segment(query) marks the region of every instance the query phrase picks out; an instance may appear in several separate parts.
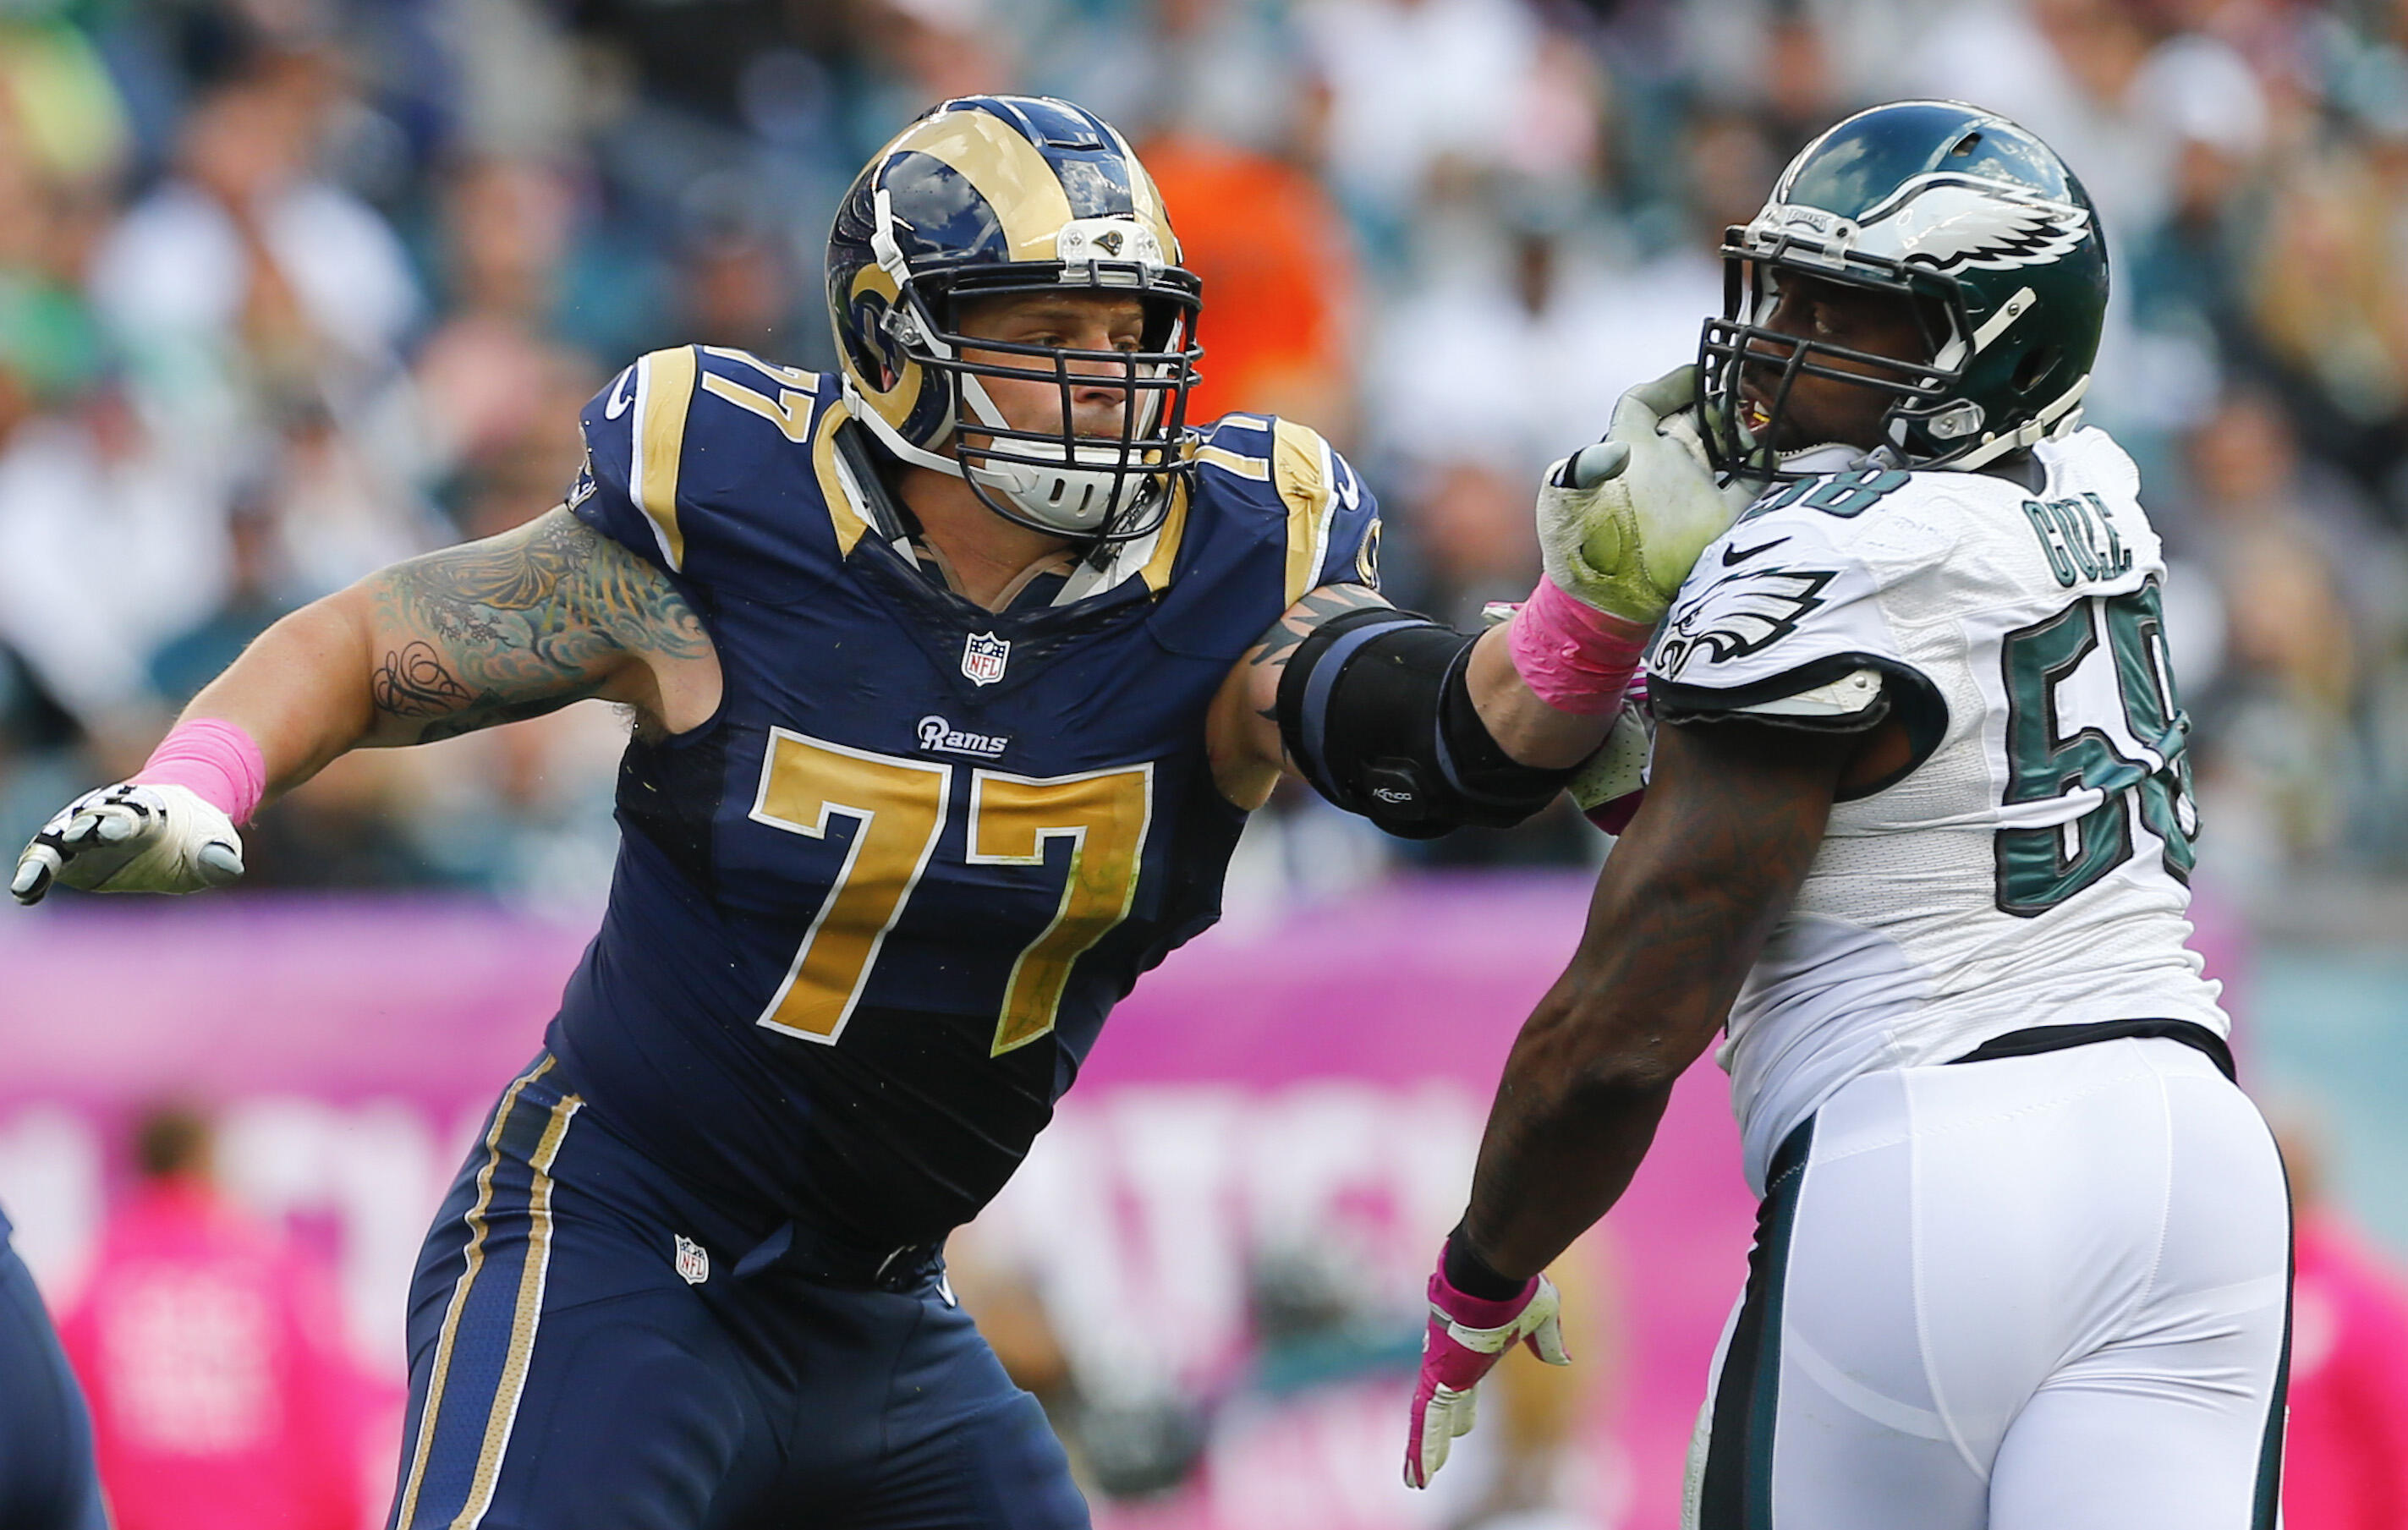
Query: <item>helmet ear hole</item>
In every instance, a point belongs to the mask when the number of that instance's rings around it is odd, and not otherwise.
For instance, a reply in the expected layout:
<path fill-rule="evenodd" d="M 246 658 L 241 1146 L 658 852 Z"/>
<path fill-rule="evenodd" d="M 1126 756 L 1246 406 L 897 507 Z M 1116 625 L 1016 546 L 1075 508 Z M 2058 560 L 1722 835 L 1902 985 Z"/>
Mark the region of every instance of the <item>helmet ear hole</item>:
<path fill-rule="evenodd" d="M 2041 346 L 2029 351 L 2018 362 L 2011 379 L 2011 384 L 2017 393 L 2029 393 L 2042 381 L 2056 367 L 2062 355 L 2061 348 L 2054 346 Z"/>
<path fill-rule="evenodd" d="M 853 323 L 839 327 L 838 338 L 853 365 L 865 377 L 884 378 L 883 386 L 891 386 L 894 370 L 893 358 L 875 342 L 882 339 L 891 350 L 892 341 L 880 319 L 861 317 L 870 311 L 872 305 L 858 302 Z"/>

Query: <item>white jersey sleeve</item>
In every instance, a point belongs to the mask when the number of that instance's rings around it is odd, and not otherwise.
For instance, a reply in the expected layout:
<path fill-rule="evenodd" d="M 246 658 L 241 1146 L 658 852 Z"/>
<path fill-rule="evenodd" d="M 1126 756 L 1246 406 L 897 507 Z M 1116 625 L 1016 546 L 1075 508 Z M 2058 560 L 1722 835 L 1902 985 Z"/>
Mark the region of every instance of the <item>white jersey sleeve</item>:
<path fill-rule="evenodd" d="M 2166 653 L 2157 595 L 2164 567 L 2129 460 L 2102 432 L 2086 429 L 2034 451 L 2046 481 L 2033 492 L 1993 475 L 1860 467 L 1778 487 L 1703 552 L 1650 653 L 1649 690 L 1660 720 L 1676 726 L 1732 720 L 1825 730 L 1861 730 L 1896 718 L 1913 747 L 1901 770 L 1842 795 L 1807 877 L 1734 1006 L 1724 1050 L 1756 1169 L 1784 1133 L 1841 1084 L 1868 1070 L 1950 1062 L 2011 1031 L 2148 1019 L 2191 1022 L 2221 1036 L 2229 1026 L 2186 941 L 2192 834 L 2184 721 Z"/>
<path fill-rule="evenodd" d="M 1932 518 L 1907 508 L 1932 495 L 1907 472 L 1864 467 L 1777 487 L 1703 554 L 1678 596 L 1651 657 L 1649 687 L 1660 719 L 1675 722 L 1729 716 L 1817 730 L 1857 731 L 1896 714 L 1907 721 L 1920 763 L 1945 726 L 1945 708 L 1934 680 L 1917 665 L 1894 626 L 1887 600 L 1901 584 L 1927 577 L 1944 548 L 1927 529 Z"/>

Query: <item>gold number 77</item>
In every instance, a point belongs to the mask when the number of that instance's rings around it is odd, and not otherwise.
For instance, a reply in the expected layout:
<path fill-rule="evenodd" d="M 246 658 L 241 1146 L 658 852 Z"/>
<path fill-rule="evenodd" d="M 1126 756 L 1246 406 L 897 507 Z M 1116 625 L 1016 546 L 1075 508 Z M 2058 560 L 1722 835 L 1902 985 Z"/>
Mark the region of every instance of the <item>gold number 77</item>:
<path fill-rule="evenodd" d="M 823 840 L 838 817 L 854 822 L 845 860 L 758 1024 L 804 1039 L 835 1043 L 861 997 L 883 940 L 899 920 L 932 856 L 947 818 L 955 768 L 950 765 L 895 758 L 773 728 L 752 818 L 782 830 Z M 1068 842 L 1064 888 L 1052 921 L 1019 954 L 1007 982 L 992 1051 L 997 1056 L 1051 1031 L 1074 962 L 1128 916 L 1134 899 L 1153 801 L 1151 765 L 1039 779 L 974 767 L 970 772 L 968 865 L 1043 866 L 1049 840 Z"/>

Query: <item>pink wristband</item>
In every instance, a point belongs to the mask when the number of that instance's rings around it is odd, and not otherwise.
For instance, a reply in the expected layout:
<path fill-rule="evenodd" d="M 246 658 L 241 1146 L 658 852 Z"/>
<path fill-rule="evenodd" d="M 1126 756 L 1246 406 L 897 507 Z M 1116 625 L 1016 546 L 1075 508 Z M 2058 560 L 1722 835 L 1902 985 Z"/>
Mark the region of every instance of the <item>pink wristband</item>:
<path fill-rule="evenodd" d="M 1644 653 L 1651 629 L 1598 610 L 1571 597 L 1544 576 L 1513 618 L 1509 641 L 1514 667 L 1533 693 L 1551 707 L 1575 715 L 1600 715 L 1615 710 Z"/>
<path fill-rule="evenodd" d="M 264 756 L 256 741 L 240 726 L 216 719 L 193 719 L 177 725 L 156 748 L 135 779 L 145 784 L 179 784 L 224 812 L 236 825 L 246 824 L 264 794 L 266 775 Z"/>
<path fill-rule="evenodd" d="M 1446 1247 L 1442 1246 L 1439 1265 L 1428 1281 L 1427 1297 L 1432 1306 L 1442 1308 L 1449 1319 L 1472 1328 L 1491 1328 L 1502 1325 L 1519 1314 L 1535 1294 L 1539 1278 L 1531 1276 L 1514 1295 L 1502 1299 L 1479 1298 L 1462 1291 L 1446 1279 Z"/>

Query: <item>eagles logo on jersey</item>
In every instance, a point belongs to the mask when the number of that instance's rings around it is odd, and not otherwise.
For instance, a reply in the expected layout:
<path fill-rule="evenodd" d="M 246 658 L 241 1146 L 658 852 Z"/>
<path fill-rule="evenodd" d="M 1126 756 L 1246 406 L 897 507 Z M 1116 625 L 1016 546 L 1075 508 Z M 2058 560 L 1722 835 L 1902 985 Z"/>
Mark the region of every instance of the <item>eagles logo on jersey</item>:
<path fill-rule="evenodd" d="M 1835 571 L 1774 568 L 1738 574 L 1718 580 L 1673 610 L 1655 652 L 1652 666 L 1656 673 L 1677 681 L 1693 654 L 1702 651 L 1718 663 L 1756 653 L 1797 631 L 1800 621 L 1823 605 L 1822 592 L 1838 577 Z"/>

